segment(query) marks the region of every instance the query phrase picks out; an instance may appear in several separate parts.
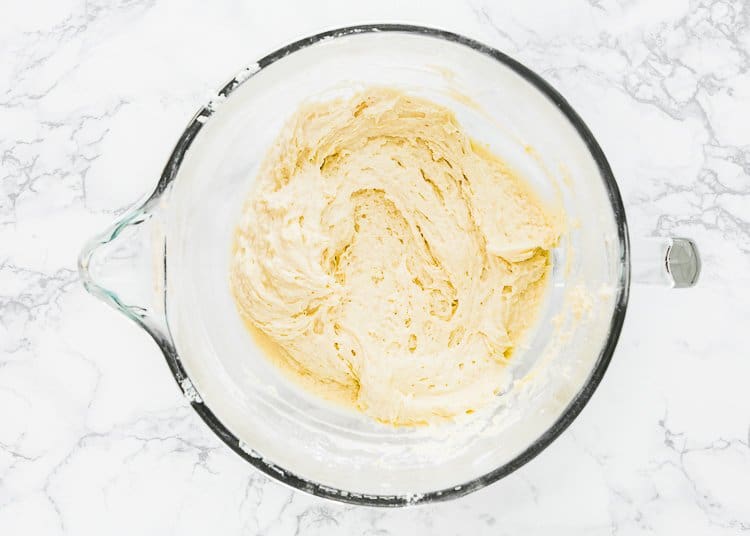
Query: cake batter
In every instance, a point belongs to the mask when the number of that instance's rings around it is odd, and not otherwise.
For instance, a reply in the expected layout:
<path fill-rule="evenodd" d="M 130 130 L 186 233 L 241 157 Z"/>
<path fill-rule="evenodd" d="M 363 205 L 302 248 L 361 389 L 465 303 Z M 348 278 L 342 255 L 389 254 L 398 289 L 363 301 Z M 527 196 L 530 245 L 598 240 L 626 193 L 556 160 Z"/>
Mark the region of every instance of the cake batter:
<path fill-rule="evenodd" d="M 560 226 L 524 183 L 484 147 L 471 140 L 448 108 L 395 90 L 371 88 L 350 99 L 305 104 L 289 121 L 264 160 L 236 231 L 230 280 L 237 306 L 246 323 L 277 350 L 268 355 L 307 388 L 326 398 L 346 402 L 379 421 L 403 425 L 433 423 L 476 411 L 496 397 L 505 377 L 507 361 L 540 307 L 550 266 L 549 250 L 558 240 Z"/>

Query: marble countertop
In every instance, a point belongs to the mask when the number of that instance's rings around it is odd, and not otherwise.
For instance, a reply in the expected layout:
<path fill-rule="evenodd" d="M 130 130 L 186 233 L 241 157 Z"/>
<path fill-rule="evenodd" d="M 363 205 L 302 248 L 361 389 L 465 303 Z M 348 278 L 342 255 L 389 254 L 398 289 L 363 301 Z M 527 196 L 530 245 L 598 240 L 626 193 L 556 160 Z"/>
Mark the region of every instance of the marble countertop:
<path fill-rule="evenodd" d="M 41 2 L 5 0 L 0 20 L 0 535 L 172 534 L 365 535 L 428 534 L 732 534 L 750 530 L 750 354 L 747 342 L 750 301 L 750 4 L 741 1 L 589 0 L 554 2 L 443 1 L 427 3 L 403 0 L 358 3 L 346 1 L 48 0 Z M 499 483 L 453 502 L 395 511 L 336 504 L 290 490 L 255 471 L 212 435 L 184 400 L 156 346 L 142 330 L 84 292 L 74 265 L 80 246 L 153 186 L 166 158 L 187 121 L 216 86 L 241 67 L 291 40 L 332 27 L 379 21 L 432 25 L 462 33 L 505 51 L 541 74 L 564 94 L 596 134 L 619 180 L 633 236 L 685 235 L 697 240 L 705 266 L 697 289 L 674 290 L 634 287 L 626 323 L 612 364 L 595 396 L 570 428 L 536 459 Z"/>

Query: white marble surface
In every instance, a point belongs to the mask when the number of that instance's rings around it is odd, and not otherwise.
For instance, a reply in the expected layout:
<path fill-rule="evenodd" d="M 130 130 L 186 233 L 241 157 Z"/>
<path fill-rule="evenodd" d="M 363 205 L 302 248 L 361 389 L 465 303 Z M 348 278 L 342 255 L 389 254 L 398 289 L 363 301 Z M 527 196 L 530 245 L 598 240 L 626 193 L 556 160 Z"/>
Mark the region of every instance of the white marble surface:
<path fill-rule="evenodd" d="M 0 535 L 174 534 L 369 534 L 734 534 L 750 528 L 750 231 L 750 3 L 741 1 L 617 0 L 502 2 L 478 0 L 427 2 L 391 0 L 363 3 L 347 1 L 51 0 L 2 0 L 0 12 Z M 223 446 L 187 406 L 154 343 L 132 323 L 84 293 L 74 262 L 81 244 L 150 188 L 187 120 L 209 92 L 244 65 L 291 40 L 332 27 L 374 21 L 422 23 L 460 32 L 502 49 L 538 71 L 568 98 L 598 137 L 620 183 L 634 235 L 688 235 L 698 241 L 705 263 L 700 287 L 686 291 L 634 288 L 624 331 L 612 365 L 595 396 L 570 429 L 535 460 L 505 480 L 455 502 L 402 510 L 379 510 L 335 504 L 292 491 L 264 477 Z"/>

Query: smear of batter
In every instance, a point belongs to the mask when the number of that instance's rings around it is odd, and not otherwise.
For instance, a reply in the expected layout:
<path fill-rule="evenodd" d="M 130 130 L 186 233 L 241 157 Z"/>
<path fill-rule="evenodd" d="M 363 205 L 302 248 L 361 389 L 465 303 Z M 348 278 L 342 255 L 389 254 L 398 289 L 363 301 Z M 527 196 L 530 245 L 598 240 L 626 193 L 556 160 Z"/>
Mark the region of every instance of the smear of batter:
<path fill-rule="evenodd" d="M 377 420 L 397 424 L 424 424 L 471 412 L 490 402 L 504 383 L 508 358 L 533 319 L 542 299 L 550 262 L 549 250 L 558 239 L 560 228 L 531 191 L 498 159 L 467 136 L 451 112 L 438 104 L 393 90 L 370 89 L 351 99 L 304 105 L 286 125 L 262 165 L 236 231 L 231 276 L 232 290 L 242 317 L 275 345 L 274 360 L 311 390 L 326 398 L 345 401 Z"/>

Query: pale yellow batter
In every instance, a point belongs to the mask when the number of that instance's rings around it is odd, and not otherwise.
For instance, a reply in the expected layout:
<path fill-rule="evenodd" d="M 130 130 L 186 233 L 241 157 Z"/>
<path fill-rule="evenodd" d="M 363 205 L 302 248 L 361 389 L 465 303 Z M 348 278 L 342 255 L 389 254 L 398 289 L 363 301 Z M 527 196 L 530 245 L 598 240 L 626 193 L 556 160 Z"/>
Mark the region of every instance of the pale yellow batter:
<path fill-rule="evenodd" d="M 488 151 L 470 140 L 448 108 L 393 90 L 376 88 L 365 91 L 352 99 L 306 105 L 289 121 L 263 163 L 237 229 L 230 281 L 240 314 L 276 348 L 271 357 L 308 388 L 329 399 L 345 400 L 375 419 L 396 424 L 424 424 L 475 411 L 493 399 L 502 384 L 509 356 L 534 318 L 542 297 L 550 265 L 549 250 L 559 238 L 559 226 L 528 188 Z"/>

